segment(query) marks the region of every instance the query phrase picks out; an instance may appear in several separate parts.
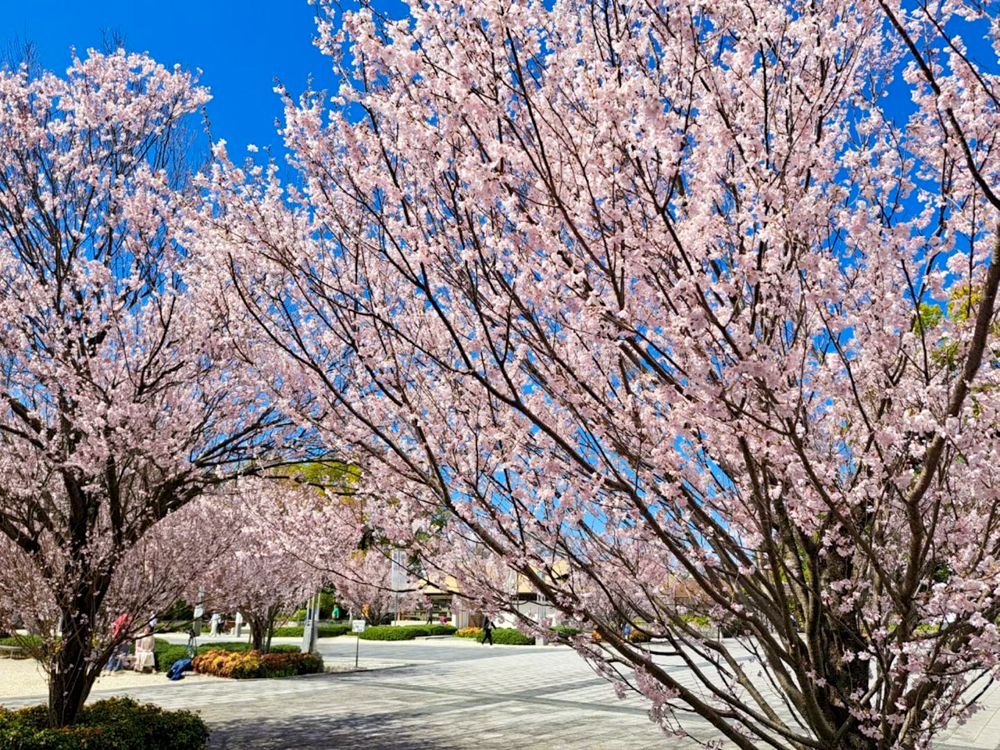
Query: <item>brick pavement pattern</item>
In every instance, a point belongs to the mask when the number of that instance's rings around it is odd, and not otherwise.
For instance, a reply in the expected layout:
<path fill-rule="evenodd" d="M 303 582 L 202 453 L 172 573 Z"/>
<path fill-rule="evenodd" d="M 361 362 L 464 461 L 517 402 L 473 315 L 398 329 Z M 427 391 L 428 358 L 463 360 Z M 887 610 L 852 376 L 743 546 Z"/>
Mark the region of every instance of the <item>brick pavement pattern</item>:
<path fill-rule="evenodd" d="M 647 702 L 635 695 L 619 700 L 608 682 L 596 676 L 576 654 L 566 648 L 516 647 L 481 648 L 468 642 L 442 641 L 396 643 L 366 642 L 361 643 L 361 665 L 373 671 L 260 681 L 192 681 L 148 687 L 94 692 L 93 700 L 112 694 L 126 694 L 170 708 L 196 709 L 212 728 L 212 750 L 326 750 L 343 746 L 365 750 L 639 750 L 693 750 L 700 745 L 692 739 L 665 736 L 647 717 Z M 1000 750 L 1000 688 L 994 687 L 986 697 L 987 709 L 942 736 L 935 750 Z M 322 640 L 319 647 L 327 663 L 336 667 L 353 666 L 355 642 L 349 638 Z M 703 741 L 718 737 L 713 728 L 694 716 L 683 719 L 686 732 Z M 41 698 L 4 701 L 7 705 L 37 702 Z M 683 665 L 669 665 L 683 679 Z"/>

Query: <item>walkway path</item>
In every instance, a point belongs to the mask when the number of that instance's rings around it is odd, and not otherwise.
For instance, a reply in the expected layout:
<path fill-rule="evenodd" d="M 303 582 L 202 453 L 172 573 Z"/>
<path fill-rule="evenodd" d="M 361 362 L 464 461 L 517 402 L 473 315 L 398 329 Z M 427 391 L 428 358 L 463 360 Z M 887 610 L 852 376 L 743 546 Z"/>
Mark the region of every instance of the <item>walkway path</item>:
<path fill-rule="evenodd" d="M 558 750 L 691 750 L 699 746 L 692 740 L 664 736 L 647 717 L 648 703 L 634 695 L 618 701 L 611 686 L 567 648 L 523 647 L 480 648 L 477 644 L 452 639 L 394 643 L 361 641 L 361 665 L 374 671 L 261 681 L 184 681 L 180 683 L 95 691 L 94 698 L 124 693 L 171 708 L 197 709 L 212 728 L 212 749 L 239 750 L 356 748 L 360 750 L 508 750 L 512 748 Z M 938 750 L 1000 750 L 1000 691 L 987 696 L 988 709 L 940 740 Z M 319 647 L 328 665 L 353 666 L 355 642 L 352 638 L 322 639 Z M 703 721 L 685 718 L 685 730 L 704 741 L 717 736 Z M 36 702 L 41 699 L 3 700 L 7 705 Z"/>

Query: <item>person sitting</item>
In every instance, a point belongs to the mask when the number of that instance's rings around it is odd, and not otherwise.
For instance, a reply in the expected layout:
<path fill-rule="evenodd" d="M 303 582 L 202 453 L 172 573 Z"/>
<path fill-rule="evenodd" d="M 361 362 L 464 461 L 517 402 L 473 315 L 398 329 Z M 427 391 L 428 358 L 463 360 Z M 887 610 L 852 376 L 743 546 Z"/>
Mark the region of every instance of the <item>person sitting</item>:
<path fill-rule="evenodd" d="M 155 645 L 155 639 L 152 629 L 147 626 L 140 632 L 140 637 L 136 640 L 135 645 L 134 670 L 138 672 L 154 672 L 156 667 L 154 651 Z"/>

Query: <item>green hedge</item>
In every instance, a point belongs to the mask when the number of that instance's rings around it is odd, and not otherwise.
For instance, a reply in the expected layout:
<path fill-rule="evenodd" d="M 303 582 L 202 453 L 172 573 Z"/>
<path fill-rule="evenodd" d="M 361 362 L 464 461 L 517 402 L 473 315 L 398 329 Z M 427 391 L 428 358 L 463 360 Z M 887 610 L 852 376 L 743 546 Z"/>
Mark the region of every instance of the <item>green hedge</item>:
<path fill-rule="evenodd" d="M 351 625 L 320 625 L 318 628 L 318 637 L 322 638 L 342 636 L 351 632 Z M 277 628 L 274 632 L 274 637 L 296 637 L 300 638 L 304 636 L 304 628 L 301 626 L 290 626 L 288 627 Z"/>
<path fill-rule="evenodd" d="M 404 627 L 417 628 L 428 631 L 428 634 L 433 636 L 450 635 L 454 635 L 458 629 L 454 626 L 449 624 L 427 624 L 429 625 L 409 626 Z"/>
<path fill-rule="evenodd" d="M 375 626 L 368 628 L 359 634 L 361 639 L 370 640 L 393 641 L 412 640 L 422 632 L 416 628 L 389 626 Z"/>
<path fill-rule="evenodd" d="M 428 625 L 421 624 L 419 625 L 391 626 L 375 626 L 367 628 L 360 637 L 367 640 L 381 640 L 390 641 L 411 640 L 418 637 L 425 637 L 433 635 L 453 635 L 457 629 L 451 625 L 432 624 Z"/>
<path fill-rule="evenodd" d="M 0 645 L 15 646 L 22 646 L 28 648 L 40 648 L 42 645 L 42 640 L 40 636 L 34 635 L 29 635 L 25 636 L 11 636 L 0 638 Z"/>
<path fill-rule="evenodd" d="M 323 672 L 322 656 L 311 653 L 305 654 L 288 652 L 261 654 L 255 651 L 238 652 L 211 650 L 197 656 L 193 661 L 192 666 L 196 672 L 237 679 L 286 677 Z"/>
<path fill-rule="evenodd" d="M 130 698 L 110 698 L 86 706 L 81 710 L 77 724 L 71 727 L 56 729 L 47 728 L 47 706 L 34 706 L 14 711 L 0 708 L 0 750 L 201 750 L 207 747 L 209 732 L 203 720 L 189 711 L 166 711 L 152 704 L 141 704 Z"/>
<path fill-rule="evenodd" d="M 492 639 L 495 644 L 527 646 L 525 645 L 534 645 L 534 638 L 526 635 L 514 628 L 494 628 L 492 632 Z M 483 643 L 485 639 L 485 634 L 481 633 L 477 638 L 478 642 Z"/>

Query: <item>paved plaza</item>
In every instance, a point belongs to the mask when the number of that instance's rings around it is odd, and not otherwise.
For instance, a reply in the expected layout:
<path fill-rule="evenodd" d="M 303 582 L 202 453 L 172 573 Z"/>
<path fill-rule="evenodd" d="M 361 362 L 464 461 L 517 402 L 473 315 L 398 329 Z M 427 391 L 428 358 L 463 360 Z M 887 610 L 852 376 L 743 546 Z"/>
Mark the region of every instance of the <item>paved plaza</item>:
<path fill-rule="evenodd" d="M 122 693 L 169 708 L 196 709 L 212 728 L 211 748 L 218 750 L 298 749 L 319 750 L 342 747 L 370 750 L 511 750 L 538 748 L 557 750 L 689 750 L 700 746 L 694 740 L 665 736 L 648 719 L 644 700 L 634 695 L 619 701 L 609 683 L 595 675 L 580 657 L 566 647 L 483 647 L 451 638 L 398 643 L 361 641 L 359 665 L 372 671 L 252 681 L 191 680 L 145 687 L 95 691 L 93 699 Z M 995 689 L 987 697 L 988 709 L 940 739 L 938 750 L 997 750 L 1000 746 L 1000 693 Z M 352 638 L 321 639 L 319 648 L 329 666 L 354 667 L 355 642 Z M 718 736 L 703 721 L 693 717 L 684 720 L 685 730 L 703 741 Z M 41 701 L 37 699 L 3 700 L 9 706 Z"/>

